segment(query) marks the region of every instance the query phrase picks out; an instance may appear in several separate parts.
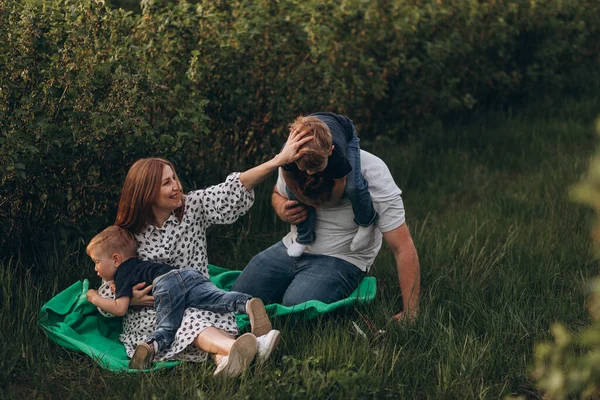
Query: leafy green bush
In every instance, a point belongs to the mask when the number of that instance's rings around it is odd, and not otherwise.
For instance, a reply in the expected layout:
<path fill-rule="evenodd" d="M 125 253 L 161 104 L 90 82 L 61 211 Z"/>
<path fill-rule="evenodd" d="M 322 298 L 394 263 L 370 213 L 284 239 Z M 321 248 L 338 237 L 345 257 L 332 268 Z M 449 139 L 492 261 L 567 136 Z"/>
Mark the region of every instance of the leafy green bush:
<path fill-rule="evenodd" d="M 0 244 L 4 249 L 27 238 L 36 240 L 57 225 L 79 237 L 106 224 L 113 214 L 121 182 L 129 165 L 141 156 L 159 155 L 175 161 L 179 171 L 199 185 L 212 183 L 232 169 L 245 167 L 271 156 L 281 145 L 288 123 L 297 115 L 328 109 L 352 116 L 363 139 L 378 135 L 399 136 L 433 118 L 444 118 L 473 108 L 477 103 L 502 102 L 537 85 L 562 85 L 569 71 L 577 66 L 596 62 L 600 40 L 600 9 L 595 0 L 548 0 L 540 4 L 533 0 L 483 2 L 475 0 L 410 0 L 399 2 L 350 0 L 206 1 L 141 0 L 139 14 L 109 7 L 99 1 L 85 0 L 20 1 L 0 0 L 0 162 L 4 167 L 0 174 Z"/>
<path fill-rule="evenodd" d="M 13 1 L 1 1 L 0 9 L 0 163 L 3 167 L 0 177 L 0 217 L 3 221 L 0 237 L 5 244 L 39 239 L 41 232 L 51 233 L 54 226 L 61 226 L 65 234 L 74 229 L 77 235 L 105 224 L 107 215 L 114 210 L 118 193 L 128 167 L 142 156 L 161 155 L 184 165 L 187 153 L 198 147 L 206 131 L 205 98 L 186 83 L 187 79 L 177 54 L 160 51 L 146 41 L 143 25 L 130 14 L 110 10 L 95 2 L 53 1 L 35 7 Z"/>
<path fill-rule="evenodd" d="M 600 393 L 600 278 L 595 278 L 590 285 L 591 294 L 586 307 L 592 319 L 591 325 L 578 332 L 571 332 L 561 323 L 554 324 L 551 331 L 555 340 L 538 343 L 535 350 L 536 358 L 533 374 L 539 388 L 552 398 L 557 399 L 563 399 L 575 396 L 582 398 L 597 398 Z M 573 200 L 586 205 L 593 209 L 596 219 L 592 234 L 593 244 L 600 250 L 600 147 L 592 159 L 587 175 L 576 185 L 572 188 L 571 193 Z M 597 122 L 597 132 L 600 137 L 600 118 Z"/>

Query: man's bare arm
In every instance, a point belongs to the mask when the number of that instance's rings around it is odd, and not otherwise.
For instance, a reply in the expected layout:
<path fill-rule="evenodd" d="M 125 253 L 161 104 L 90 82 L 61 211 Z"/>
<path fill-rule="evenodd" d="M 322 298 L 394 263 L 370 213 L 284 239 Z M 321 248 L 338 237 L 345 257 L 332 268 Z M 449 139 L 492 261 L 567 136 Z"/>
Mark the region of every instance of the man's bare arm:
<path fill-rule="evenodd" d="M 418 311 L 420 292 L 420 269 L 418 256 L 408 228 L 406 224 L 403 224 L 391 231 L 383 233 L 384 239 L 393 252 L 395 258 L 399 283 L 402 295 L 403 305 L 403 311 L 393 317 L 400 321 L 406 319 L 413 320 Z"/>

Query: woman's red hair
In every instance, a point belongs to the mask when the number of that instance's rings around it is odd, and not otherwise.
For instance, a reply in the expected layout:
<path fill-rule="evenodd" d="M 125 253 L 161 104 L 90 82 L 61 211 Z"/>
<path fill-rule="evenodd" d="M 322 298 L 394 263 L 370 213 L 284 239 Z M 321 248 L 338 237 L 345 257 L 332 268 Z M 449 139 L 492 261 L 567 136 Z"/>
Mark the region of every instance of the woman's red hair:
<path fill-rule="evenodd" d="M 122 189 L 115 225 L 125 228 L 135 234 L 142 232 L 148 225 L 157 223 L 151 206 L 156 202 L 160 192 L 163 171 L 165 164 L 170 167 L 175 175 L 175 177 L 181 188 L 181 184 L 176 174 L 175 169 L 172 163 L 166 160 L 159 158 L 145 158 L 135 162 L 129 170 Z M 180 222 L 183 218 L 184 204 L 182 206 L 176 209 L 175 213 Z"/>

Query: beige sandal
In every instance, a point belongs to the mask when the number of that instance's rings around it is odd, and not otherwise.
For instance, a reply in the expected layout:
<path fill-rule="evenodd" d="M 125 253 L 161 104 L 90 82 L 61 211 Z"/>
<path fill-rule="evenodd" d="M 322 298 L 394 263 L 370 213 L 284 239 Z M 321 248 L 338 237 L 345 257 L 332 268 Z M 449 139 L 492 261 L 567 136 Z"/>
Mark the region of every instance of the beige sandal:
<path fill-rule="evenodd" d="M 246 333 L 238 338 L 232 346 L 229 355 L 222 357 L 213 375 L 214 377 L 229 378 L 236 378 L 241 375 L 244 370 L 249 366 L 257 353 L 258 345 L 256 337 L 251 333 Z"/>

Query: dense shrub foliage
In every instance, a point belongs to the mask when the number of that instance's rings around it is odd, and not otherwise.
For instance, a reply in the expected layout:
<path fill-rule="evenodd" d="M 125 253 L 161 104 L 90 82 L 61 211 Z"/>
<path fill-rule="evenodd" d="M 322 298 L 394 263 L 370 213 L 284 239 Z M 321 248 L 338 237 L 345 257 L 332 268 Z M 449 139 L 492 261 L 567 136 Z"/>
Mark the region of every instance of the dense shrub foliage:
<path fill-rule="evenodd" d="M 536 380 L 537 386 L 553 399 L 582 398 L 598 398 L 600 391 L 600 277 L 596 277 L 589 285 L 590 294 L 586 307 L 592 321 L 588 327 L 577 332 L 571 332 L 563 323 L 557 323 L 552 326 L 553 341 L 546 341 L 538 343 L 535 350 L 536 358 L 532 375 Z M 596 249 L 600 249 L 600 146 L 591 160 L 588 172 L 571 190 L 571 196 L 574 200 L 591 208 L 595 215 L 595 222 L 592 234 L 592 242 Z M 600 137 L 600 119 L 598 119 L 595 128 Z"/>
<path fill-rule="evenodd" d="M 444 118 L 470 109 L 479 103 L 501 102 L 532 87 L 563 85 L 566 74 L 576 66 L 596 62 L 600 41 L 600 8 L 595 0 L 498 1 L 452 0 L 365 1 L 360 0 L 250 1 L 219 0 L 186 2 L 142 0 L 140 13 L 127 12 L 90 0 L 66 0 L 38 1 L 0 0 L 0 219 L 0 245 L 17 244 L 22 240 L 44 237 L 39 232 L 57 227 L 80 236 L 105 224 L 114 207 L 126 169 L 140 156 L 159 155 L 170 159 L 201 186 L 232 168 L 248 165 L 269 156 L 281 145 L 287 124 L 298 114 L 325 109 L 348 114 L 356 121 L 361 137 L 400 136 L 431 118 Z"/>

